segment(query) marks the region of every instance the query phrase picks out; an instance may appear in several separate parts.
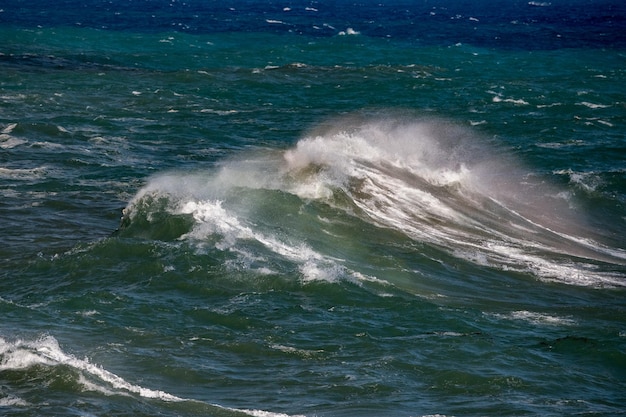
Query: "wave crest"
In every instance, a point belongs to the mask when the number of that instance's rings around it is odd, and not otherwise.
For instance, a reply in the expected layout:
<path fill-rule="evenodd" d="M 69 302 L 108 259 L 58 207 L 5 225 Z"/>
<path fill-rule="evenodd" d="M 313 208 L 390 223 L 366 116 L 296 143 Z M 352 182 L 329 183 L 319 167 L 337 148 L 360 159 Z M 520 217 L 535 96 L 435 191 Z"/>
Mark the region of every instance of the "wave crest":
<path fill-rule="evenodd" d="M 545 178 L 527 169 L 507 150 L 463 127 L 437 119 L 408 120 L 401 118 L 361 119 L 340 120 L 304 138 L 284 155 L 290 174 L 300 180 L 294 191 L 305 197 L 311 197 L 310 189 L 324 190 L 316 196 L 323 199 L 332 190 L 342 190 L 365 216 L 379 226 L 396 229 L 417 240 L 437 246 L 461 258 L 500 269 L 534 273 L 541 278 L 583 285 L 624 285 L 622 271 L 602 272 L 601 263 L 624 267 L 626 255 L 623 251 L 605 247 L 596 240 L 599 236 L 587 226 L 584 216 L 572 208 L 561 189 L 553 185 Z"/>
<path fill-rule="evenodd" d="M 58 368 L 60 372 L 68 370 L 57 378 L 65 384 L 69 384 L 78 388 L 77 394 L 87 391 L 99 393 L 106 396 L 120 396 L 142 398 L 171 403 L 193 403 L 199 406 L 205 414 L 214 414 L 238 416 L 242 415 L 276 417 L 291 417 L 285 414 L 253 409 L 240 409 L 223 406 L 180 397 L 163 391 L 147 388 L 130 382 L 98 365 L 92 363 L 87 359 L 80 359 L 71 354 L 65 352 L 54 337 L 49 335 L 45 335 L 35 340 L 20 340 L 10 341 L 0 337 L 0 372 L 18 372 L 33 369 L 39 374 L 37 379 L 42 380 L 42 390 L 50 389 L 50 375 L 44 368 Z M 9 395 L 6 399 L 0 401 L 0 405 L 9 406 L 31 406 L 29 403 L 20 398 Z"/>

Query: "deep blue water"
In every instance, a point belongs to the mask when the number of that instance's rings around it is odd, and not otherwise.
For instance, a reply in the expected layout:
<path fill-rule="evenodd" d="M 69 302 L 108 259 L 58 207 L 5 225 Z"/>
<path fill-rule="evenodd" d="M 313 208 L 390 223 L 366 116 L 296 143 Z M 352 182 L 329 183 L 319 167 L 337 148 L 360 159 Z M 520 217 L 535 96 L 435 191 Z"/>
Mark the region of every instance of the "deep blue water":
<path fill-rule="evenodd" d="M 626 398 L 626 5 L 616 1 L 393 1 L 389 2 L 115 1 L 0 1 L 0 369 L 0 414 L 15 416 L 238 416 L 393 416 L 624 415 Z"/>

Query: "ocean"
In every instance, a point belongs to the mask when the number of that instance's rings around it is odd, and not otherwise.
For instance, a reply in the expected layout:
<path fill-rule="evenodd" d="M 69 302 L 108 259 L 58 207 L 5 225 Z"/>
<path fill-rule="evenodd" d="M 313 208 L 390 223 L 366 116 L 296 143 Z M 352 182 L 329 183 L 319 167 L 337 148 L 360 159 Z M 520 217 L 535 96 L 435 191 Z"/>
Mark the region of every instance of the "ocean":
<path fill-rule="evenodd" d="M 626 415 L 626 2 L 614 0 L 447 0 L 271 0 L 116 0 L 52 1 L 0 0 L 0 412 L 3 416 L 298 416 L 349 417 Z"/>

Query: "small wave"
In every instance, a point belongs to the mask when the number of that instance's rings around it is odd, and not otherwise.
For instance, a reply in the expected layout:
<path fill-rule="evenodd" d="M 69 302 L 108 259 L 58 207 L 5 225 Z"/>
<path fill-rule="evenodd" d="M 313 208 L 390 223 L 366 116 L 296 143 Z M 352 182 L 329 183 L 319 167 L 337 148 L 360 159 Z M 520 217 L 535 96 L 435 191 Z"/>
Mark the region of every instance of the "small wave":
<path fill-rule="evenodd" d="M 585 101 L 581 102 L 575 104 L 583 106 L 593 109 L 601 109 L 610 107 L 612 106 L 608 105 L 593 103 Z"/>
<path fill-rule="evenodd" d="M 337 34 L 341 36 L 350 36 L 359 35 L 360 33 L 361 32 L 357 31 L 350 27 L 348 27 L 345 31 L 341 31 Z"/>
<path fill-rule="evenodd" d="M 8 134 L 12 132 L 17 126 L 17 123 L 10 123 L 12 124 L 8 124 L 0 133 L 4 134 Z"/>
<path fill-rule="evenodd" d="M 269 347 L 275 350 L 281 351 L 281 352 L 307 358 L 313 357 L 322 353 L 324 353 L 324 350 L 314 350 L 300 349 L 289 346 L 287 346 L 280 344 L 270 344 Z"/>
<path fill-rule="evenodd" d="M 121 395 L 126 396 L 135 396 L 167 402 L 193 402 L 206 405 L 210 408 L 215 408 L 258 417 L 290 417 L 285 414 L 260 410 L 225 407 L 215 404 L 207 404 L 197 400 L 182 398 L 164 391 L 151 389 L 132 383 L 117 375 L 85 359 L 80 359 L 63 351 L 58 342 L 53 336 L 47 335 L 32 341 L 18 340 L 10 342 L 0 336 L 0 371 L 12 371 L 29 369 L 36 366 L 55 367 L 59 366 L 68 367 L 77 372 L 76 381 L 84 391 L 95 391 L 107 396 Z M 0 401 L 0 406 L 29 406 L 29 403 L 19 398 L 10 395 Z"/>
<path fill-rule="evenodd" d="M 575 321 L 569 318 L 564 317 L 560 317 L 548 314 L 543 313 L 539 313 L 527 311 L 515 311 L 511 313 L 511 318 L 516 319 L 528 321 L 537 324 L 562 325 L 571 325 L 575 324 Z"/>
<path fill-rule="evenodd" d="M 0 148 L 5 149 L 11 149 L 28 142 L 27 140 L 15 137 L 5 133 L 1 134 L 0 135 Z"/>
<path fill-rule="evenodd" d="M 537 108 L 543 109 L 544 108 L 549 108 L 553 107 L 562 106 L 563 104 L 559 102 L 555 102 L 555 103 L 539 105 L 537 105 Z"/>
<path fill-rule="evenodd" d="M 604 120 L 598 119 L 596 121 L 601 124 L 605 126 L 612 127 L 614 127 L 614 124 L 610 122 Z"/>
<path fill-rule="evenodd" d="M 219 110 L 206 108 L 199 111 L 202 113 L 206 113 L 215 114 L 221 116 L 223 116 L 235 114 L 239 113 L 239 110 Z"/>
<path fill-rule="evenodd" d="M 558 170 L 553 173 L 560 175 L 565 175 L 569 177 L 569 181 L 584 190 L 588 192 L 592 192 L 596 190 L 602 183 L 601 178 L 594 172 L 579 172 L 569 169 L 565 170 Z"/>
<path fill-rule="evenodd" d="M 45 176 L 47 172 L 47 167 L 39 167 L 28 169 L 13 169 L 0 167 L 0 178 L 4 178 L 22 180 L 29 180 L 41 178 Z"/>
<path fill-rule="evenodd" d="M 88 375 L 97 379 L 89 383 L 85 388 L 96 390 L 106 393 L 112 393 L 125 394 L 132 393 L 148 398 L 155 398 L 167 401 L 184 401 L 180 398 L 162 391 L 148 389 L 128 382 L 122 378 L 84 359 L 79 359 L 64 352 L 55 338 L 51 336 L 44 336 L 34 341 L 26 341 L 18 340 L 14 342 L 9 342 L 0 337 L 0 370 L 16 370 L 29 368 L 37 365 L 52 366 L 65 365 L 82 372 L 84 377 Z"/>
<path fill-rule="evenodd" d="M 24 406 L 28 406 L 31 404 L 18 397 L 10 395 L 8 395 L 0 399 L 0 407 L 9 407 Z"/>
<path fill-rule="evenodd" d="M 493 103 L 501 103 L 499 102 L 509 103 L 517 105 L 527 105 L 530 104 L 526 101 L 522 99 L 504 98 L 503 98 L 499 95 L 497 95 L 492 98 Z"/>
<path fill-rule="evenodd" d="M 523 310 L 515 311 L 508 314 L 501 314 L 497 313 L 492 315 L 498 319 L 515 320 L 528 322 L 536 325 L 559 326 L 568 326 L 575 325 L 576 321 L 569 317 L 563 317 L 545 313 L 534 312 Z"/>

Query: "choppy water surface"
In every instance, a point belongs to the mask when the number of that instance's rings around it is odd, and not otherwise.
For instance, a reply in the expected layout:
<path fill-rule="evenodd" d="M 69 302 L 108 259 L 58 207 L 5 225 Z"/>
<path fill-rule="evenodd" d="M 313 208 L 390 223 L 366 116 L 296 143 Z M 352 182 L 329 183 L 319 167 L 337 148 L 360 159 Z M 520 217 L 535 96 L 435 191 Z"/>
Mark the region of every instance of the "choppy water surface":
<path fill-rule="evenodd" d="M 622 415 L 626 401 L 626 234 L 624 6 L 616 2 L 394 3 L 384 3 L 138 2 L 16 3 L 0 6 L 0 310 L 0 412 L 7 415 L 335 416 Z"/>

